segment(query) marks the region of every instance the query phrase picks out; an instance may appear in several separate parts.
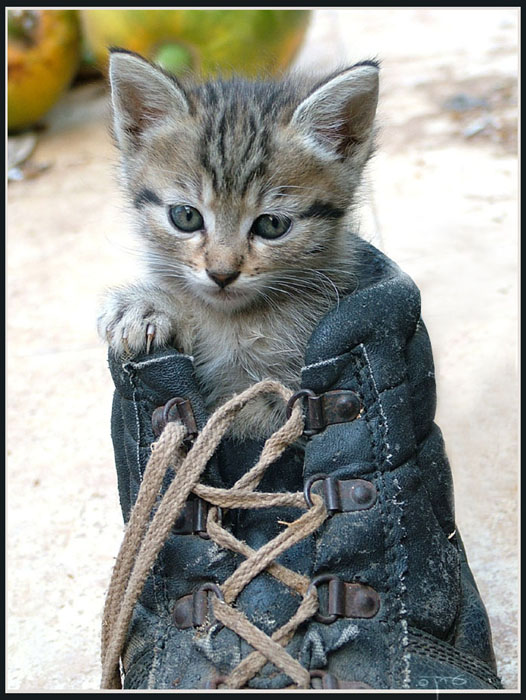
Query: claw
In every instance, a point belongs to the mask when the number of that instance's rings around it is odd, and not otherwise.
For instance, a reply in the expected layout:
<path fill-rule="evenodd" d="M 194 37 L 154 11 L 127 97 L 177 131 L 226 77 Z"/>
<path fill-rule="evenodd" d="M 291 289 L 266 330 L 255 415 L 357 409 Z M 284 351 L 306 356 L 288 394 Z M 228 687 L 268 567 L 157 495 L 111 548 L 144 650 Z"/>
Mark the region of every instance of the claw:
<path fill-rule="evenodd" d="M 147 342 L 146 350 L 146 354 L 149 354 L 152 342 L 155 336 L 155 326 L 152 324 L 148 324 L 146 332 Z"/>

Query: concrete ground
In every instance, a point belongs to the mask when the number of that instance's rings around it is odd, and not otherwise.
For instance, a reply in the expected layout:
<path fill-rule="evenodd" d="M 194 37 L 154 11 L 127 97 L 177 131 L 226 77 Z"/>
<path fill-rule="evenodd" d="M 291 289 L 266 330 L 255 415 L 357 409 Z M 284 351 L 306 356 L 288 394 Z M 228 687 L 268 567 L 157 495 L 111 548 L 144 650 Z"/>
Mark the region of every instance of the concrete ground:
<path fill-rule="evenodd" d="M 319 10 L 298 63 L 317 70 L 376 56 L 382 60 L 379 151 L 370 169 L 371 199 L 364 209 L 363 231 L 414 277 L 422 292 L 423 313 L 434 348 L 439 399 L 437 421 L 443 431 L 454 475 L 457 517 L 472 567 L 491 620 L 499 671 L 507 689 L 518 689 L 518 445 L 517 289 L 518 283 L 517 67 L 518 9 L 407 9 Z M 112 385 L 106 363 L 106 352 L 95 333 L 96 302 L 104 286 L 134 274 L 135 260 L 127 234 L 129 220 L 116 186 L 115 155 L 108 136 L 103 84 L 73 90 L 51 114 L 32 159 L 34 164 L 50 164 L 36 177 L 8 184 L 7 311 L 8 561 L 7 691 L 93 691 L 99 687 L 99 626 L 105 591 L 123 532 L 109 431 Z"/>

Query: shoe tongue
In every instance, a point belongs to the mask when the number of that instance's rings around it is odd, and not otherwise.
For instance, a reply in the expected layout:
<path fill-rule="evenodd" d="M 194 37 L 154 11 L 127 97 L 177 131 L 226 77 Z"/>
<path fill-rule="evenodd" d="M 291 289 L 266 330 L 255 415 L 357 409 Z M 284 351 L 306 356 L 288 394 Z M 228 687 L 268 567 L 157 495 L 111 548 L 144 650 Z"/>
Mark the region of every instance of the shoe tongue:
<path fill-rule="evenodd" d="M 225 438 L 222 442 L 217 453 L 219 475 L 224 487 L 229 488 L 257 463 L 264 445 L 264 440 L 245 440 L 241 441 L 229 438 Z M 300 445 L 293 445 L 287 449 L 279 459 L 268 467 L 257 489 L 266 492 L 294 492 L 303 489 L 302 473 L 304 448 Z"/>

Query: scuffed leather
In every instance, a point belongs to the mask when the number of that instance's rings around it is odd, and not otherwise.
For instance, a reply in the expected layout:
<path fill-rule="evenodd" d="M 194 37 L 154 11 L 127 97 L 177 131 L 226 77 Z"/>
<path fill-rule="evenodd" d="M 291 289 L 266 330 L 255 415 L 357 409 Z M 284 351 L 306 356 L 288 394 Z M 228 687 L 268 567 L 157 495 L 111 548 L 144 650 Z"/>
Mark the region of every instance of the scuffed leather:
<path fill-rule="evenodd" d="M 264 491 L 301 491 L 307 478 L 321 472 L 341 479 L 362 478 L 374 483 L 379 497 L 370 509 L 332 515 L 315 534 L 292 547 L 278 561 L 310 578 L 329 573 L 349 582 L 364 582 L 379 592 L 381 603 L 379 613 L 372 619 L 339 619 L 329 625 L 314 620 L 300 627 L 286 649 L 307 668 L 324 670 L 343 681 L 361 681 L 375 688 L 466 689 L 499 688 L 487 614 L 474 581 L 455 524 L 452 479 L 441 433 L 434 421 L 436 398 L 432 353 L 427 331 L 421 318 L 419 292 L 412 280 L 375 247 L 363 242 L 360 253 L 360 286 L 345 298 L 322 320 L 308 342 L 301 386 L 319 393 L 335 389 L 350 389 L 360 396 L 364 411 L 354 422 L 330 425 L 303 445 L 292 446 L 267 472 L 259 488 Z M 123 662 L 126 688 L 197 689 L 221 675 L 227 675 L 252 649 L 231 631 L 214 624 L 206 630 L 179 630 L 170 619 L 175 602 L 208 581 L 221 583 L 234 571 L 241 558 L 196 535 L 172 534 L 161 552 L 135 609 Z M 174 396 L 190 398 L 200 429 L 207 420 L 204 403 L 194 379 L 192 358 L 171 349 L 123 362 L 110 355 L 109 362 L 116 389 L 111 420 L 121 504 L 125 521 L 136 497 L 154 437 L 151 426 L 151 412 Z M 235 602 L 253 622 L 269 634 L 292 616 L 299 602 L 296 595 L 265 572 L 246 587 Z M 293 521 L 302 513 L 298 508 L 229 511 L 224 522 L 234 535 L 256 549 L 280 531 L 279 521 Z M 262 444 L 248 441 L 240 446 L 225 439 L 206 469 L 203 481 L 215 486 L 229 486 L 256 462 Z M 291 680 L 269 663 L 248 685 L 252 688 L 285 688 Z"/>

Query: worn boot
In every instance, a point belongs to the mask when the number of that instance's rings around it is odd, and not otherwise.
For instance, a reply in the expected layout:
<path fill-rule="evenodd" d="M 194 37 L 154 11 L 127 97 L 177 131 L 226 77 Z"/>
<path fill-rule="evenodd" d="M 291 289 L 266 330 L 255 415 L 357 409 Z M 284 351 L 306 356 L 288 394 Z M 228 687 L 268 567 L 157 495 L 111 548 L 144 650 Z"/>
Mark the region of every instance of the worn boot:
<path fill-rule="evenodd" d="M 124 361 L 109 357 L 115 387 L 112 427 L 121 504 L 127 531 L 110 588 L 103 627 L 103 687 L 154 689 L 257 688 L 388 688 L 479 689 L 500 688 L 487 615 L 469 567 L 455 522 L 451 473 L 439 428 L 434 424 L 435 386 L 431 347 L 420 313 L 419 293 L 411 279 L 373 246 L 363 243 L 360 286 L 336 306 L 317 327 L 307 346 L 301 391 L 295 394 L 271 382 L 259 384 L 209 417 L 193 377 L 192 358 L 172 349 Z M 264 445 L 253 440 L 238 444 L 228 437 L 228 425 L 246 400 L 273 391 L 288 403 L 288 423 Z"/>

